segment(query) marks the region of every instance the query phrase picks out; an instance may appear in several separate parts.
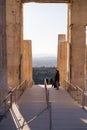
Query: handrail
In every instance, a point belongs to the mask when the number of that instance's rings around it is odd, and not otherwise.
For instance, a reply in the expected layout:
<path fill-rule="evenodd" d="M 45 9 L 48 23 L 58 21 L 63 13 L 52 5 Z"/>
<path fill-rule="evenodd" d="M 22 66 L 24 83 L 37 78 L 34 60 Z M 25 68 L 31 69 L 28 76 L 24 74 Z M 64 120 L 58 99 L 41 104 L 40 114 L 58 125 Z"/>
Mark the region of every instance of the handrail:
<path fill-rule="evenodd" d="M 45 78 L 44 83 L 45 87 L 45 91 L 46 99 L 47 107 L 49 107 L 49 91 L 47 89 L 47 83 Z"/>
<path fill-rule="evenodd" d="M 49 92 L 47 88 L 47 83 L 45 78 L 44 82 L 45 90 L 46 100 L 46 104 L 47 106 L 41 111 L 31 119 L 26 122 L 28 123 L 23 124 L 23 126 L 22 127 L 30 123 L 36 119 L 42 114 L 46 111 L 50 112 L 49 113 L 49 130 L 52 130 L 52 116 L 51 103 L 49 101 Z"/>
<path fill-rule="evenodd" d="M 66 83 L 69 85 L 68 87 L 66 85 L 67 91 L 69 92 L 72 93 L 72 97 L 76 99 L 76 97 L 78 97 L 78 90 L 81 94 L 80 95 L 81 104 L 83 109 L 85 109 L 85 106 L 87 106 L 87 103 L 85 99 L 87 98 L 87 92 L 85 92 L 86 91 L 80 88 L 80 87 L 74 84 L 71 83 L 69 81 L 65 80 Z M 71 86 L 75 90 L 74 92 L 71 88 Z M 75 91 L 77 92 L 77 94 L 75 95 Z M 74 95 L 74 96 L 73 95 Z M 74 97 L 75 96 L 75 97 Z M 78 99 L 77 100 L 78 100 Z"/>
<path fill-rule="evenodd" d="M 25 80 L 23 81 L 17 86 L 12 89 L 11 92 L 15 91 L 15 89 L 17 89 L 21 87 L 21 85 L 25 83 Z"/>
<path fill-rule="evenodd" d="M 78 86 L 74 84 L 74 85 L 68 81 L 66 80 L 65 80 L 67 83 L 71 85 L 74 89 L 78 89 L 79 90 L 83 93 L 83 89 L 82 89 Z"/>
<path fill-rule="evenodd" d="M 1 104 L 13 93 L 14 93 L 16 89 L 20 88 L 22 84 L 23 85 L 25 83 L 25 79 L 21 84 L 15 87 L 11 90 L 8 92 L 8 94 L 4 99 Z M 1 106 L 1 105 L 0 104 L 0 106 Z"/>
<path fill-rule="evenodd" d="M 47 108 L 49 112 L 49 130 L 52 130 L 52 111 L 51 102 L 49 100 L 49 90 L 47 88 L 47 84 L 46 79 L 44 80 L 45 90 L 46 98 Z"/>
<path fill-rule="evenodd" d="M 9 91 L 8 94 L 1 103 L 0 106 L 0 107 L 4 114 L 3 115 L 4 117 L 7 112 L 8 112 L 9 108 L 13 107 L 12 106 L 12 103 L 17 101 L 19 98 L 23 93 L 26 87 L 26 80 L 25 80 L 20 83 L 22 84 L 20 84 L 12 89 L 12 90 Z M 15 95 L 15 99 L 14 97 Z"/>

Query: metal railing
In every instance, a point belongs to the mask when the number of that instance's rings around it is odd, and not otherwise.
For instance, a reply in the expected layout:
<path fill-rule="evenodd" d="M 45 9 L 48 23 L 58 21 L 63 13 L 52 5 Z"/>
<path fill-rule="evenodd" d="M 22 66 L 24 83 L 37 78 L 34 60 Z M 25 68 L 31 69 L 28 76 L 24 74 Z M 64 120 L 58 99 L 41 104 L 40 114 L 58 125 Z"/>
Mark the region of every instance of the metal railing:
<path fill-rule="evenodd" d="M 49 90 L 47 88 L 47 83 L 45 78 L 45 84 L 44 82 L 45 88 L 46 100 L 48 112 L 49 112 L 49 130 L 52 130 L 52 109 L 51 102 L 49 100 Z"/>
<path fill-rule="evenodd" d="M 23 93 L 26 87 L 26 81 L 23 81 L 21 84 L 13 88 L 13 89 L 8 92 L 8 94 L 4 99 L 0 105 L 0 111 L 1 109 L 0 118 L 0 122 L 2 119 L 6 114 L 6 113 L 10 110 L 8 109 L 12 107 L 12 103 L 17 101 Z"/>
<path fill-rule="evenodd" d="M 84 110 L 87 106 L 87 92 L 85 92 L 85 90 L 80 88 L 80 87 L 76 85 L 69 82 L 70 81 L 65 81 L 67 93 L 68 91 L 69 93 L 72 97 L 72 99 L 73 97 L 75 101 L 76 100 L 80 105 L 81 103 L 81 105 Z"/>
<path fill-rule="evenodd" d="M 46 111 L 48 111 L 49 117 L 49 130 L 52 130 L 52 110 L 51 103 L 49 101 L 49 90 L 47 88 L 47 83 L 45 79 L 44 81 L 45 90 L 46 102 L 46 107 L 36 115 L 31 119 L 26 122 L 28 123 L 24 123 L 22 127 L 30 123 L 36 119 Z"/>
<path fill-rule="evenodd" d="M 12 109 L 12 103 L 17 101 L 23 93 L 25 89 L 26 83 L 26 81 L 23 81 L 20 85 L 16 87 L 11 90 L 10 91 L 8 95 L 7 95 L 3 101 L 0 106 L 1 106 L 1 108 L 3 111 L 3 116 L 0 115 L 0 122 L 2 119 L 6 114 L 9 110 L 11 107 Z M 19 130 L 21 127 L 23 127 L 28 124 L 35 120 L 36 119 L 42 114 L 46 111 L 48 111 L 49 117 L 49 130 L 52 130 L 52 111 L 51 102 L 49 102 L 49 89 L 48 91 L 47 86 L 46 79 L 44 83 L 45 89 L 46 103 L 46 107 L 31 119 L 29 120 L 25 123 L 25 122 L 24 120 L 23 126 L 21 126 L 18 120 L 17 121 L 17 117 L 14 118 L 17 122 Z M 14 113 L 14 112 L 11 108 L 13 115 Z"/>

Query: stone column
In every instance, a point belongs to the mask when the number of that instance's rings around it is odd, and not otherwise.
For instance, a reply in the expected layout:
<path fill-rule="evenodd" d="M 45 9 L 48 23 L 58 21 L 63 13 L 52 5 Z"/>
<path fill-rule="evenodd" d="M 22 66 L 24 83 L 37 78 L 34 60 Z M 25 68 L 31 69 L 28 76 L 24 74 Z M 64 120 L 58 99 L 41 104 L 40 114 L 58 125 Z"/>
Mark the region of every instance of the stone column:
<path fill-rule="evenodd" d="M 86 87 L 84 85 L 84 73 L 85 57 L 85 50 L 86 38 L 86 34 L 85 30 L 86 30 L 87 19 L 86 15 L 87 9 L 87 0 L 73 0 L 69 7 L 69 9 L 71 12 L 71 20 L 69 22 L 69 30 L 70 34 L 68 35 L 70 35 L 68 41 L 72 42 L 70 44 L 70 79 L 72 83 L 77 85 L 82 88 Z"/>
<path fill-rule="evenodd" d="M 61 56 L 60 52 L 61 53 L 60 49 L 60 45 L 61 43 L 66 41 L 66 37 L 65 34 L 61 34 L 59 35 L 58 36 L 58 47 L 57 51 L 58 49 L 57 54 L 57 67 L 59 70 L 60 66 L 60 59 L 61 61 L 60 54 Z"/>
<path fill-rule="evenodd" d="M 32 45 L 31 40 L 24 40 L 23 43 L 23 53 L 22 66 L 23 64 L 22 69 L 22 80 L 26 80 L 29 86 L 32 82 Z"/>
<path fill-rule="evenodd" d="M 68 22 L 67 27 L 67 80 L 70 81 L 70 50 L 71 36 L 71 30 L 70 32 L 71 28 L 71 6 L 72 6 L 70 2 L 68 5 L 68 12 L 67 13 L 68 17 L 68 21 L 66 22 Z"/>
<path fill-rule="evenodd" d="M 67 47 L 66 36 L 62 34 L 60 35 L 58 35 L 58 58 L 57 56 L 58 62 L 57 61 L 58 65 L 57 68 L 59 69 L 60 75 L 60 82 L 62 86 L 65 86 L 65 82 L 67 75 Z"/>
<path fill-rule="evenodd" d="M 0 0 L 0 101 L 2 101 L 2 100 L 5 95 L 7 88 L 7 55 L 6 40 L 6 25 L 5 27 L 6 23 L 6 0 Z"/>
<path fill-rule="evenodd" d="M 17 2 L 16 0 L 6 0 L 6 37 L 7 53 L 7 81 L 9 89 L 11 86 L 11 88 L 17 86 L 19 83 L 20 78 L 18 77 L 20 77 L 20 73 L 19 69 L 20 63 L 21 47 L 21 18 L 22 14 L 21 13 L 22 7 L 21 2 Z"/>

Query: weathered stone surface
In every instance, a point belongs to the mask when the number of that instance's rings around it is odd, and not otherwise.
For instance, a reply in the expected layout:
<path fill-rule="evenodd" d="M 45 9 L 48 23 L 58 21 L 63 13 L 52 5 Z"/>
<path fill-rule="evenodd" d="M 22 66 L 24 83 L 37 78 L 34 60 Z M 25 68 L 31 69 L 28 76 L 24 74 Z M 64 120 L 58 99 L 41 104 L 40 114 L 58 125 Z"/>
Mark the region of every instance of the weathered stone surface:
<path fill-rule="evenodd" d="M 64 84 L 67 77 L 67 47 L 66 36 L 63 34 L 59 35 L 58 36 L 58 50 L 57 63 L 58 64 L 57 67 L 59 69 L 60 75 L 60 82 L 62 86 L 65 86 L 65 84 Z"/>
<path fill-rule="evenodd" d="M 85 78 L 86 74 L 85 71 L 84 66 L 87 64 L 85 52 L 86 34 L 87 19 L 86 15 L 87 9 L 87 0 L 33 0 L 0 0 L 0 90 L 2 89 L 6 91 L 8 87 L 14 87 L 18 85 L 22 80 L 27 79 L 27 81 L 31 80 L 32 79 L 32 75 L 31 53 L 31 47 L 27 45 L 23 45 L 22 40 L 23 42 L 23 26 L 22 7 L 22 3 L 27 2 L 31 2 L 52 3 L 69 3 L 68 6 L 68 26 L 67 31 L 68 29 L 67 39 L 68 45 L 67 43 L 67 72 L 68 78 L 71 82 L 76 84 L 80 87 L 84 88 Z M 22 70 L 23 66 L 22 63 L 24 64 L 23 58 L 26 60 L 26 56 L 28 60 L 28 56 L 31 62 L 27 63 L 29 61 L 25 61 L 28 65 L 30 65 L 29 70 L 28 68 L 25 63 L 25 67 L 26 66 L 23 71 Z M 64 40 L 64 42 L 62 41 L 61 45 L 60 50 L 62 50 L 66 44 Z M 66 68 L 64 65 L 64 63 L 65 61 L 61 61 L 63 66 L 61 68 L 64 66 Z M 61 52 L 62 57 L 64 58 L 65 55 Z M 27 74 L 23 76 L 24 70 Z M 29 57 L 26 52 L 29 52 L 30 51 Z M 29 44 L 27 40 L 25 44 Z M 27 71 L 31 73 L 28 75 Z M 27 50 L 27 46 L 29 49 L 29 50 Z M 65 73 L 65 69 L 63 67 L 64 71 Z M 23 50 L 25 50 L 26 48 L 26 51 Z"/>
<path fill-rule="evenodd" d="M 27 81 L 28 85 L 32 82 L 32 44 L 31 40 L 23 40 L 23 53 L 22 66 L 23 64 L 22 69 L 22 79 Z"/>
<path fill-rule="evenodd" d="M 7 58 L 6 54 L 7 56 L 6 42 L 6 29 L 5 24 L 6 26 L 6 19 L 5 21 L 6 17 L 6 7 L 5 9 L 6 5 L 5 7 L 6 3 L 5 5 L 5 0 L 0 0 L 0 93 L 2 91 L 6 91 L 7 87 Z M 5 92 L 2 96 L 2 97 L 5 96 Z"/>
<path fill-rule="evenodd" d="M 29 2 L 33 2 L 46 3 L 68 3 L 72 0 L 22 0 L 23 3 Z"/>
<path fill-rule="evenodd" d="M 20 60 L 21 50 L 21 43 L 20 45 L 21 39 L 21 34 L 20 36 L 21 32 L 21 4 L 16 1 L 10 0 L 8 1 L 6 1 L 6 36 L 7 52 L 7 77 L 8 87 L 14 87 L 18 85 L 19 83 L 19 72 L 20 74 L 19 69 Z"/>
<path fill-rule="evenodd" d="M 84 73 L 85 57 L 85 52 L 86 36 L 86 27 L 87 19 L 86 15 L 87 9 L 87 5 L 86 7 L 87 2 L 86 0 L 80 1 L 82 0 L 75 0 L 69 5 L 69 9 L 70 13 L 69 18 L 71 17 L 71 19 L 69 19 L 69 24 L 68 24 L 69 29 L 68 33 L 69 37 L 68 35 L 68 40 L 70 43 L 70 79 L 73 84 L 77 84 L 80 87 L 84 88 Z"/>

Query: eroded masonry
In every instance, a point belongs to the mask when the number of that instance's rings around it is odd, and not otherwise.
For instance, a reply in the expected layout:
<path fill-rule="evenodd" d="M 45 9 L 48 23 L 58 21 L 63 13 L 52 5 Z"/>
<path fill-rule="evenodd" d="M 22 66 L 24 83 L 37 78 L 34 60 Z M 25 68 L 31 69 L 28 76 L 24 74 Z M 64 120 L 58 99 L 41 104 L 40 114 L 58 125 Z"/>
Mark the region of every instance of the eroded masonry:
<path fill-rule="evenodd" d="M 21 83 L 22 81 L 26 80 L 28 86 L 32 81 L 32 42 L 30 39 L 29 41 L 23 40 L 23 4 L 26 2 L 31 2 L 48 3 L 46 2 L 53 3 L 67 3 L 68 9 L 68 17 L 67 36 L 67 40 L 66 42 L 65 36 L 60 35 L 58 39 L 59 43 L 58 48 L 58 62 L 57 66 L 59 69 L 61 73 L 61 82 L 64 87 L 64 81 L 67 80 L 78 85 L 79 87 L 84 88 L 85 88 L 86 74 L 86 46 L 86 33 L 87 19 L 86 15 L 87 9 L 87 0 L 0 0 L 0 92 L 7 92 L 9 89 L 14 87 Z"/>

